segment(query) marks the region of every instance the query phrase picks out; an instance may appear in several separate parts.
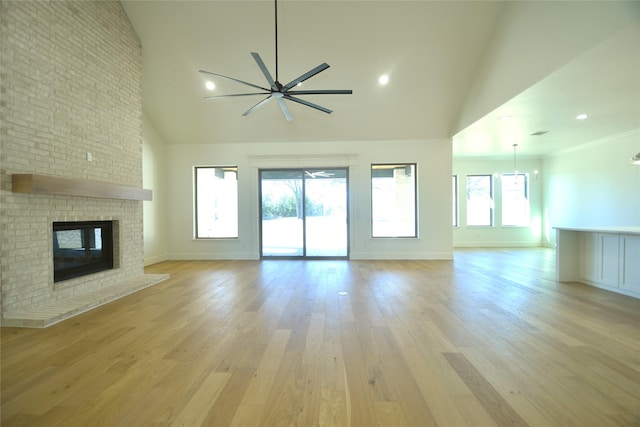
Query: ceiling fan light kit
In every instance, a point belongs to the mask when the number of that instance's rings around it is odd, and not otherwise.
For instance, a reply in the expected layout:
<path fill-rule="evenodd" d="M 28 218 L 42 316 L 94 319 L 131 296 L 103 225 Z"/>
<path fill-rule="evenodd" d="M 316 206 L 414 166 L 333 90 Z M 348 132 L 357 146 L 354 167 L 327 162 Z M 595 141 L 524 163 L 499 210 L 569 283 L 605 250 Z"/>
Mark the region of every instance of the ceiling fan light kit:
<path fill-rule="evenodd" d="M 261 106 L 274 99 L 278 102 L 281 109 L 287 121 L 291 121 L 292 117 L 284 100 L 295 102 L 315 109 L 331 115 L 332 110 L 300 98 L 299 99 L 298 95 L 352 94 L 352 90 L 292 90 L 296 86 L 330 67 L 327 63 L 323 63 L 289 82 L 284 85 L 279 82 L 278 71 L 278 50 L 277 9 L 277 0 L 275 0 L 275 80 L 272 76 L 259 54 L 255 52 L 251 52 L 251 54 L 264 76 L 269 86 L 268 88 L 230 77 L 204 70 L 199 70 L 200 73 L 206 74 L 243 84 L 259 90 L 261 92 L 244 93 L 203 97 L 207 99 L 263 95 L 267 95 L 267 97 L 258 102 L 241 115 L 247 116 Z"/>

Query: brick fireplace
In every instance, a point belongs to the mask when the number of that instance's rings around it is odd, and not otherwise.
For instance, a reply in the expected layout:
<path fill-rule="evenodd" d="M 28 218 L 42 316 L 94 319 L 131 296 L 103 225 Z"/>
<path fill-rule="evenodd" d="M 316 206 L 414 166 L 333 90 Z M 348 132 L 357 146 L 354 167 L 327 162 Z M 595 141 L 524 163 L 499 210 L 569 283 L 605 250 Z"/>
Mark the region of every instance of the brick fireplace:
<path fill-rule="evenodd" d="M 143 273 L 143 203 L 151 203 L 142 198 L 134 199 L 92 194 L 66 194 L 62 192 L 13 192 L 12 177 L 18 174 L 31 174 L 118 187 L 142 188 L 142 165 L 141 46 L 119 2 L 62 1 L 58 2 L 0 2 L 0 34 L 2 45 L 0 90 L 2 97 L 0 104 L 1 167 L 0 174 L 0 273 L 2 324 L 16 326 L 44 326 L 164 279 Z M 53 280 L 52 223 L 70 221 L 113 221 L 117 224 L 118 242 L 113 269 L 59 282 Z M 43 322 L 34 313 L 47 311 L 56 313 Z"/>

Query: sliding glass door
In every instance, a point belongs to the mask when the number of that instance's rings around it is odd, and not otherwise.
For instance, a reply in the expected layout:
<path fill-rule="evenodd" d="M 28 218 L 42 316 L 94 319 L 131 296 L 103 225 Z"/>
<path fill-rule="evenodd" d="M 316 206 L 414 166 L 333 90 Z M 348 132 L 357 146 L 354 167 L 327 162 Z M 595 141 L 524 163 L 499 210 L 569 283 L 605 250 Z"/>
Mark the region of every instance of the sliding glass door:
<path fill-rule="evenodd" d="M 348 204 L 347 200 L 348 176 L 347 169 L 315 169 L 261 170 L 259 176 L 261 197 L 261 257 L 313 257 L 346 258 L 348 254 Z"/>
<path fill-rule="evenodd" d="M 304 217 L 302 200 L 303 178 L 304 172 L 300 170 L 261 170 L 260 175 L 261 205 L 261 256 L 304 256 Z"/>
<path fill-rule="evenodd" d="M 347 201 L 347 169 L 319 169 L 317 170 L 305 170 L 304 186 L 305 190 L 305 248 L 306 256 L 323 257 L 346 257 L 348 252 Z"/>

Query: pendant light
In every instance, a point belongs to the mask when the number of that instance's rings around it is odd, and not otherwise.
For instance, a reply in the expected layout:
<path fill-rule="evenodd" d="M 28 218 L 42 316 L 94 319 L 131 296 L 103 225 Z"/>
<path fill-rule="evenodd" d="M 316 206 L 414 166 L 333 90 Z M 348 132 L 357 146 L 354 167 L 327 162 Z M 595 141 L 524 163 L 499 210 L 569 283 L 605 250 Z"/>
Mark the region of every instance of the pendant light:
<path fill-rule="evenodd" d="M 631 158 L 631 163 L 635 165 L 640 165 L 640 152 L 636 154 L 636 155 Z"/>

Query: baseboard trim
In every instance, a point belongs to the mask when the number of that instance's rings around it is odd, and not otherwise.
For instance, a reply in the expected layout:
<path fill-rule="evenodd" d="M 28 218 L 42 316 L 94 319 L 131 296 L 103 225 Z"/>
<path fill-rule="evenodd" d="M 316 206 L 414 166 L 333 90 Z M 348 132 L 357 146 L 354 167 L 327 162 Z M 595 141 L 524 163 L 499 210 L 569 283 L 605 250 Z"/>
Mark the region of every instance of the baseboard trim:
<path fill-rule="evenodd" d="M 351 260 L 453 260 L 453 252 L 399 252 L 391 253 L 385 252 L 381 253 L 359 252 L 353 252 L 349 255 Z"/>

